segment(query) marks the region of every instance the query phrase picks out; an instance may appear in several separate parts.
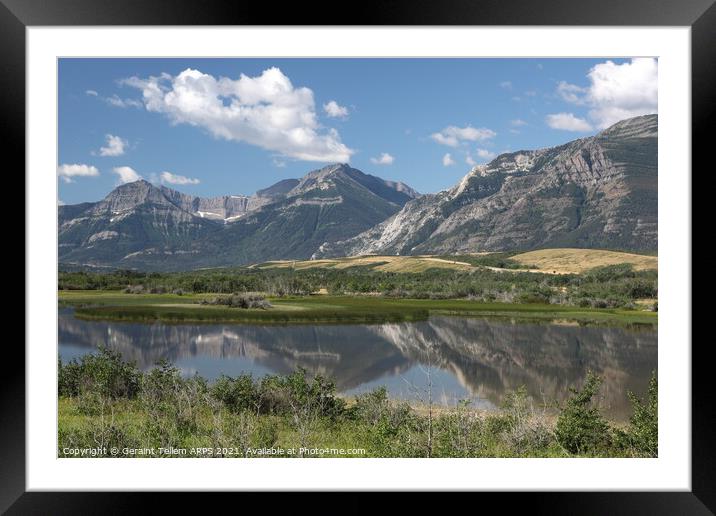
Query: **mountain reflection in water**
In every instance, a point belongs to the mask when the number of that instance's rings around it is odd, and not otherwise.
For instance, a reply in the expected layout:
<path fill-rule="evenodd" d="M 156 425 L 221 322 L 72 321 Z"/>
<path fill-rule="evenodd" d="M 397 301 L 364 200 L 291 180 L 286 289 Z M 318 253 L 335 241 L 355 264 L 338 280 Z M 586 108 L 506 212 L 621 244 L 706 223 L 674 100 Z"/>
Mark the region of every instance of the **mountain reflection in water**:
<path fill-rule="evenodd" d="M 646 391 L 650 374 L 657 364 L 657 332 L 655 328 L 631 329 L 616 327 L 512 322 L 506 319 L 433 317 L 426 321 L 369 325 L 315 325 L 275 326 L 118 323 L 75 319 L 71 309 L 61 309 L 59 316 L 59 353 L 65 361 L 93 351 L 100 343 L 120 352 L 126 360 L 134 360 L 141 369 L 148 369 L 161 359 L 170 360 L 187 375 L 197 373 L 209 379 L 246 372 L 259 376 L 269 373 L 288 374 L 299 367 L 333 378 L 340 393 L 353 394 L 385 384 L 392 398 L 416 399 L 427 383 L 426 370 L 430 369 L 435 399 L 444 404 L 453 404 L 460 399 L 471 399 L 474 406 L 489 408 L 499 404 L 505 392 L 524 385 L 537 402 L 565 399 L 568 387 L 581 382 L 589 369 L 604 377 L 602 406 L 612 418 L 627 419 L 631 408 L 625 392 L 629 390 L 641 395 Z"/>

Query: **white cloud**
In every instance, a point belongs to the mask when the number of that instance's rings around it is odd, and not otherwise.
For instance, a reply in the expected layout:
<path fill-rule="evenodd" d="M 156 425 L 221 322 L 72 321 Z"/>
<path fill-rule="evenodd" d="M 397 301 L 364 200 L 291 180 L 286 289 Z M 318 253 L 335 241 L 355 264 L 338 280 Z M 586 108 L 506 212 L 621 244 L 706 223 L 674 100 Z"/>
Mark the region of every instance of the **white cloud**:
<path fill-rule="evenodd" d="M 375 164 L 380 165 L 390 165 L 394 162 L 395 158 L 391 155 L 387 153 L 381 153 L 379 157 L 377 158 L 371 158 L 370 161 Z"/>
<path fill-rule="evenodd" d="M 100 148 L 99 155 L 109 157 L 120 156 L 125 153 L 125 147 L 127 146 L 128 142 L 120 137 L 115 135 L 107 134 L 105 137 L 106 145 Z"/>
<path fill-rule="evenodd" d="M 328 117 L 335 118 L 345 118 L 348 116 L 349 112 L 348 108 L 340 105 L 334 100 L 332 100 L 327 103 L 323 104 L 323 109 Z"/>
<path fill-rule="evenodd" d="M 510 90 L 514 87 L 513 86 L 511 81 L 504 81 L 500 82 L 500 87 L 504 89 Z"/>
<path fill-rule="evenodd" d="M 567 102 L 579 105 L 583 105 L 585 101 L 584 96 L 587 90 L 586 88 L 583 88 L 573 84 L 568 83 L 564 81 L 559 81 L 557 88 L 557 93 L 561 98 Z"/>
<path fill-rule="evenodd" d="M 139 108 L 143 107 L 143 104 L 140 100 L 128 98 L 122 98 L 115 94 L 109 97 L 102 96 L 95 90 L 88 89 L 84 92 L 89 96 L 96 97 L 112 106 L 122 108 L 126 108 L 130 107 Z"/>
<path fill-rule="evenodd" d="M 199 184 L 201 180 L 194 178 L 190 178 L 185 176 L 173 174 L 167 171 L 165 171 L 160 174 L 160 178 L 161 182 L 176 185 L 180 185 Z"/>
<path fill-rule="evenodd" d="M 479 163 L 485 163 L 495 158 L 496 154 L 486 149 L 477 148 L 474 155 L 470 152 L 466 153 L 466 157 L 465 160 L 468 165 L 473 166 L 477 165 Z"/>
<path fill-rule="evenodd" d="M 64 182 L 69 183 L 73 182 L 73 177 L 81 177 L 98 176 L 99 172 L 97 168 L 93 166 L 84 164 L 61 164 L 57 169 L 58 176 L 62 178 Z"/>
<path fill-rule="evenodd" d="M 588 116 L 596 128 L 603 129 L 621 120 L 641 115 L 657 113 L 658 101 L 658 61 L 654 58 L 635 58 L 620 65 L 610 61 L 598 64 L 591 68 L 587 75 L 590 85 L 584 88 L 564 82 L 558 83 L 557 92 L 565 101 L 578 105 L 585 105 L 589 107 Z"/>
<path fill-rule="evenodd" d="M 319 124 L 312 90 L 305 87 L 296 88 L 282 71 L 276 67 L 265 70 L 257 77 L 242 75 L 236 80 L 223 77 L 218 78 L 193 69 L 187 69 L 176 76 L 166 74 L 156 77 L 152 76 L 145 79 L 134 77 L 123 80 L 123 84 L 141 89 L 146 110 L 165 114 L 173 124 L 187 124 L 203 128 L 217 138 L 246 143 L 279 153 L 283 156 L 306 161 L 335 162 L 348 162 L 354 151 L 343 144 L 337 131 L 333 129 L 324 130 Z"/>
<path fill-rule="evenodd" d="M 477 156 L 483 160 L 489 160 L 494 159 L 495 156 L 496 158 L 496 154 L 486 149 L 477 149 L 476 154 L 477 152 Z"/>
<path fill-rule="evenodd" d="M 605 128 L 623 119 L 641 115 L 656 113 L 658 104 L 658 61 L 653 58 L 631 59 L 631 62 L 618 65 L 610 61 L 594 66 L 588 75 L 591 82 L 589 94 L 589 100 L 593 108 L 590 112 L 590 116 L 600 128 Z"/>
<path fill-rule="evenodd" d="M 513 119 L 515 120 L 511 120 L 510 123 L 513 127 L 519 127 L 528 125 L 529 124 L 525 121 L 521 119 Z"/>
<path fill-rule="evenodd" d="M 442 163 L 444 167 L 455 165 L 456 163 L 452 157 L 450 153 L 446 153 L 443 157 L 442 159 Z"/>
<path fill-rule="evenodd" d="M 546 122 L 549 127 L 555 129 L 578 132 L 585 132 L 590 131 L 593 129 L 590 123 L 584 119 L 576 117 L 573 113 L 560 113 L 546 115 Z"/>
<path fill-rule="evenodd" d="M 448 126 L 438 133 L 434 133 L 430 136 L 434 141 L 440 144 L 452 147 L 456 147 L 461 143 L 467 141 L 481 141 L 493 138 L 497 134 L 493 131 L 486 128 L 475 128 L 468 126 L 461 128 L 454 126 Z"/>
<path fill-rule="evenodd" d="M 144 105 L 142 102 L 138 100 L 129 98 L 122 98 L 115 94 L 110 97 L 104 97 L 103 100 L 114 107 L 125 108 L 131 107 L 140 108 Z"/>
<path fill-rule="evenodd" d="M 134 182 L 143 178 L 138 173 L 129 166 L 122 166 L 113 168 L 113 172 L 118 176 L 118 184 L 122 184 Z"/>

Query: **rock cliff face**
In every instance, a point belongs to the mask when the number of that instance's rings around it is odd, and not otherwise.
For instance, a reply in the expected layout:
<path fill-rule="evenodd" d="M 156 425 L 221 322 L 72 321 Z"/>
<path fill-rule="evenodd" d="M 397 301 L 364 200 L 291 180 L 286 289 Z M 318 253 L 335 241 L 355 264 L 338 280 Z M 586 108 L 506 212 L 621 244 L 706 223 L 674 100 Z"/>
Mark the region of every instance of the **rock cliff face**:
<path fill-rule="evenodd" d="M 650 250 L 657 250 L 657 115 L 648 115 L 622 121 L 593 137 L 576 140 L 558 147 L 500 155 L 489 164 L 475 167 L 454 188 L 410 201 L 398 213 L 356 237 L 338 242 L 325 242 L 314 255 L 315 258 L 368 254 L 425 254 L 516 250 L 546 247 L 572 247 Z"/>
<path fill-rule="evenodd" d="M 187 195 L 161 185 L 160 189 L 162 194 L 174 204 L 183 210 L 203 218 L 228 222 L 235 220 L 249 212 L 271 202 L 274 197 L 257 194 L 250 196 L 241 196 L 235 195 L 206 198 Z"/>

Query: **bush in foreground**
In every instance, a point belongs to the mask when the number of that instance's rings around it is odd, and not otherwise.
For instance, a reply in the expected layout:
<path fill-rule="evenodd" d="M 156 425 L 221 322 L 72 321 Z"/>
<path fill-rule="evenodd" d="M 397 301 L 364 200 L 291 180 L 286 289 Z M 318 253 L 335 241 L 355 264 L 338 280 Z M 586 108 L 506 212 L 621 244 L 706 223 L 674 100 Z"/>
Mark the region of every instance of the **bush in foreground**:
<path fill-rule="evenodd" d="M 572 454 L 597 454 L 609 448 L 611 444 L 610 428 L 608 423 L 601 414 L 593 399 L 602 383 L 602 378 L 590 371 L 581 389 L 569 388 L 572 394 L 560 412 L 555 431 L 559 444 Z"/>
<path fill-rule="evenodd" d="M 429 419 L 426 408 L 389 399 L 385 387 L 358 395 L 352 403 L 337 396 L 332 380 L 300 370 L 288 375 L 268 375 L 258 380 L 249 375 L 223 376 L 210 384 L 198 376 L 186 378 L 172 365 L 164 361 L 146 373 L 107 349 L 66 364 L 59 362 L 59 405 L 58 444 L 61 457 L 66 447 L 86 448 L 108 446 L 136 448 L 211 447 L 219 450 L 215 456 L 249 456 L 248 449 L 266 447 L 359 447 L 376 457 L 492 457 L 657 456 L 657 375 L 653 376 L 645 401 L 629 393 L 635 410 L 627 426 L 619 428 L 605 420 L 595 402 L 602 379 L 590 372 L 580 389 L 571 389 L 571 396 L 563 405 L 556 419 L 534 403 L 524 388 L 506 394 L 499 410 L 487 413 L 470 410 L 467 400 L 450 409 L 433 407 Z"/>
<path fill-rule="evenodd" d="M 629 391 L 628 396 L 632 403 L 633 411 L 629 425 L 626 430 L 617 431 L 617 437 L 621 445 L 630 453 L 637 456 L 656 457 L 658 453 L 658 382 L 656 372 L 652 372 L 646 400 L 642 400 L 633 393 Z"/>

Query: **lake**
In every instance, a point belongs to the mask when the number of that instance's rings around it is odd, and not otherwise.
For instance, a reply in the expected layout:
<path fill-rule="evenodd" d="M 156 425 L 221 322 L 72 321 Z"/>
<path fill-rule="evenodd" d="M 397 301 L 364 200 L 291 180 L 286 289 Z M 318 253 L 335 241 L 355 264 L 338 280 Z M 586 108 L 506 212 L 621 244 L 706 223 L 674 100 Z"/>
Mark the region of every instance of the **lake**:
<path fill-rule="evenodd" d="M 536 402 L 563 400 L 569 387 L 582 381 L 589 369 L 604 377 L 601 404 L 606 414 L 617 420 L 626 420 L 632 409 L 625 393 L 629 390 L 641 395 L 646 392 L 651 371 L 657 368 L 657 329 L 652 326 L 638 327 L 580 326 L 573 322 L 531 323 L 501 318 L 430 317 L 427 321 L 365 325 L 304 325 L 266 326 L 219 324 L 179 324 L 84 321 L 75 318 L 71 308 L 60 308 L 59 313 L 59 354 L 64 362 L 94 351 L 100 343 L 120 353 L 146 371 L 161 359 L 169 360 L 186 375 L 199 374 L 211 380 L 224 373 L 231 376 L 249 372 L 257 377 L 272 373 L 287 374 L 299 367 L 333 378 L 339 392 L 350 396 L 385 385 L 391 397 L 415 401 L 427 400 L 427 386 L 431 383 L 433 402 L 454 406 L 460 399 L 469 399 L 473 407 L 491 409 L 497 407 L 506 392 L 524 386 Z"/>

